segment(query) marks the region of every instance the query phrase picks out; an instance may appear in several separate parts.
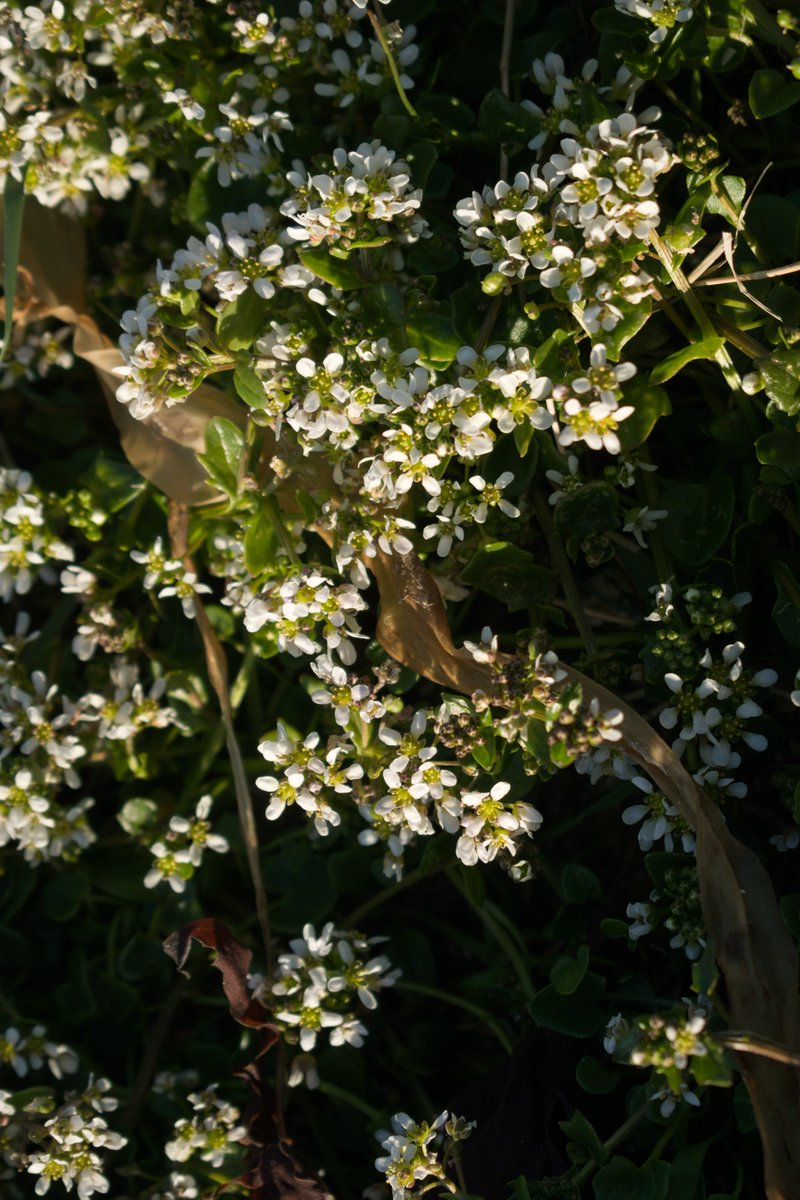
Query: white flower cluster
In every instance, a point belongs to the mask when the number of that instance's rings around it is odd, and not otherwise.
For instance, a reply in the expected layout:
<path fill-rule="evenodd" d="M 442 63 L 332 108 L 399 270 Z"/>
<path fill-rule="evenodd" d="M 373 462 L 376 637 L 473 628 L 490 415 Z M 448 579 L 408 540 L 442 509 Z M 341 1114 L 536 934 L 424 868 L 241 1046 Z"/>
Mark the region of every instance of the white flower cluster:
<path fill-rule="evenodd" d="M 656 1094 L 656 1098 L 661 1099 L 660 1112 L 663 1118 L 669 1117 L 680 1101 L 696 1108 L 700 1103 L 698 1096 L 690 1090 L 689 1083 L 679 1077 L 692 1069 L 694 1060 L 708 1056 L 708 1048 L 703 1037 L 707 1027 L 708 1012 L 686 1000 L 687 1012 L 670 1020 L 656 1014 L 635 1020 L 627 1037 L 634 1043 L 628 1054 L 628 1060 L 633 1066 L 654 1068 L 657 1077 L 661 1076 L 666 1084 Z"/>
<path fill-rule="evenodd" d="M 412 189 L 408 164 L 396 158 L 396 154 L 376 140 L 370 143 L 363 143 L 354 151 L 334 150 L 330 171 L 309 174 L 294 170 L 286 177 L 294 192 L 281 206 L 281 212 L 290 219 L 288 234 L 293 240 L 314 246 L 324 243 L 338 244 L 344 249 L 391 240 L 408 245 L 429 234 L 427 224 L 418 212 L 422 197 L 421 189 Z"/>
<path fill-rule="evenodd" d="M 290 1043 L 299 1043 L 302 1053 L 297 1069 L 293 1071 L 294 1082 L 313 1082 L 315 1067 L 308 1057 L 317 1046 L 317 1038 L 324 1029 L 332 1046 L 351 1045 L 360 1048 L 368 1031 L 358 1015 L 358 1004 L 368 1011 L 377 1008 L 377 993 L 395 983 L 400 975 L 385 955 L 371 956 L 371 947 L 386 939 L 366 937 L 358 932 L 337 930 L 328 922 L 318 936 L 312 924 L 304 925 L 303 936 L 289 942 L 290 952 L 279 956 L 275 974 L 270 980 L 255 974 L 248 979 L 255 995 L 271 1012 Z"/>
<path fill-rule="evenodd" d="M 355 754 L 355 747 L 344 737 L 330 738 L 326 749 L 320 749 L 320 734 L 310 733 L 300 742 L 291 738 L 282 724 L 278 722 L 277 739 L 266 739 L 259 744 L 259 751 L 272 766 L 283 773 L 281 777 L 274 775 L 259 776 L 255 785 L 272 796 L 265 813 L 268 820 L 277 820 L 287 808 L 295 804 L 312 819 L 318 836 L 326 836 L 330 828 L 340 825 L 341 815 L 327 802 L 325 790 L 340 795 L 350 795 L 354 781 L 363 777 L 363 768 L 357 763 L 347 764 L 346 759 Z M 344 701 L 345 697 L 337 695 L 336 700 Z"/>
<path fill-rule="evenodd" d="M 163 840 L 156 841 L 149 847 L 155 861 L 143 880 L 145 887 L 152 888 L 161 883 L 167 883 L 175 893 L 180 893 L 185 890 L 186 884 L 202 863 L 203 852 L 207 849 L 219 853 L 226 853 L 230 847 L 226 838 L 213 832 L 208 820 L 213 798 L 207 794 L 198 801 L 193 816 L 189 818 L 177 815 L 170 818 L 168 829 Z"/>
<path fill-rule="evenodd" d="M 617 242 L 644 241 L 659 222 L 659 208 L 655 197 L 655 180 L 672 166 L 673 156 L 659 135 L 645 124 L 660 115 L 654 108 L 637 117 L 627 111 L 582 130 L 561 112 L 558 131 L 570 133 L 544 164 L 517 173 L 512 183 L 501 181 L 460 201 L 454 212 L 466 257 L 477 266 L 488 266 L 496 275 L 498 288 L 537 273 L 540 286 L 558 293 L 579 312 L 581 322 L 592 336 L 613 329 L 624 315 L 620 303 L 637 305 L 647 296 L 651 279 L 641 270 L 632 270 L 619 254 Z M 571 112 L 573 84 L 557 71 L 554 95 Z M 554 55 L 551 70 L 563 69 L 563 62 Z M 532 143 L 542 145 L 546 132 Z M 550 79 L 550 71 L 542 70 L 542 77 Z"/>
<path fill-rule="evenodd" d="M 682 630 L 677 606 L 678 596 L 669 582 L 652 588 L 656 606 L 645 620 L 664 626 L 663 652 L 681 656 L 684 674 L 668 670 L 663 679 L 671 700 L 658 716 L 661 727 L 677 734 L 672 748 L 682 758 L 691 743 L 699 760 L 692 773 L 695 782 L 719 803 L 747 796 L 747 785 L 734 777 L 742 761 L 735 743 L 742 742 L 750 749 L 762 753 L 767 747 L 766 736 L 747 728 L 747 722 L 762 715 L 763 710 L 753 697 L 756 689 L 771 688 L 777 680 L 777 672 L 770 668 L 751 672 L 745 668 L 742 657 L 744 642 L 727 642 L 717 654 L 706 648 L 699 657 L 689 634 Z M 669 852 L 679 844 L 685 854 L 694 852 L 694 839 L 690 829 L 667 798 L 639 773 L 634 763 L 608 746 L 583 757 L 576 765 L 579 772 L 589 774 L 594 781 L 606 773 L 631 782 L 644 796 L 625 809 L 621 817 L 627 825 L 638 825 L 639 848 L 648 853 L 661 840 Z M 716 588 L 713 593 L 696 587 L 685 589 L 682 596 L 692 627 L 706 643 L 713 634 L 734 632 L 736 615 L 751 599 L 749 593 L 739 593 L 727 601 Z"/>
<path fill-rule="evenodd" d="M 74 1073 L 78 1068 L 78 1059 L 74 1052 L 67 1045 L 55 1042 L 49 1037 L 44 1026 L 37 1024 L 28 1033 L 24 1034 L 14 1026 L 8 1027 L 0 1037 L 0 1064 L 8 1063 L 19 1077 L 24 1077 L 30 1072 L 42 1069 L 45 1065 L 54 1076 L 60 1080 L 64 1073 Z"/>
<path fill-rule="evenodd" d="M 269 148 L 271 143 L 282 151 L 280 134 L 293 128 L 287 113 L 281 110 L 267 111 L 267 97 L 260 96 L 250 105 L 244 104 L 244 110 L 240 107 L 245 101 L 237 95 L 229 102 L 218 105 L 218 110 L 224 120 L 213 128 L 211 144 L 203 146 L 196 151 L 196 157 L 206 159 L 216 165 L 217 179 L 221 187 L 229 187 L 233 181 L 260 176 L 270 164 Z"/>
<path fill-rule="evenodd" d="M 193 1175 L 177 1172 L 170 1172 L 168 1178 L 160 1185 L 158 1190 L 148 1200 L 197 1200 L 200 1193 L 197 1181 Z"/>
<path fill-rule="evenodd" d="M 73 550 L 55 535 L 46 512 L 44 495 L 35 487 L 31 475 L 26 471 L 0 467 L 0 599 L 7 603 L 14 594 L 23 595 L 28 592 L 36 579 L 52 584 L 59 578 L 50 564 L 73 560 Z"/>
<path fill-rule="evenodd" d="M 166 680 L 162 677 L 156 678 L 146 693 L 140 678 L 137 665 L 123 658 L 116 658 L 109 668 L 109 694 L 87 693 L 80 701 L 82 720 L 95 723 L 96 736 L 101 739 L 125 741 L 148 728 L 165 728 L 179 723 L 173 707 L 160 703 L 166 691 Z"/>
<path fill-rule="evenodd" d="M 13 387 L 22 381 L 36 381 L 47 377 L 54 368 L 64 370 L 70 368 L 74 361 L 73 355 L 64 343 L 70 334 L 69 326 L 62 326 L 56 330 L 48 329 L 37 329 L 35 324 L 25 326 L 21 338 L 14 338 L 10 343 L 9 352 L 5 357 L 3 374 L 0 378 L 0 390 Z"/>
<path fill-rule="evenodd" d="M 424 1122 L 416 1123 L 407 1113 L 397 1113 L 391 1119 L 391 1131 L 381 1129 L 375 1135 L 386 1153 L 375 1160 L 375 1169 L 384 1175 L 392 1191 L 392 1200 L 405 1200 L 410 1195 L 420 1195 L 438 1182 L 443 1184 L 450 1190 L 456 1190 L 455 1184 L 448 1176 L 449 1159 L 456 1144 L 468 1137 L 477 1124 L 451 1114 L 445 1109 L 430 1125 Z M 416 1185 L 426 1180 L 430 1181 L 420 1189 Z"/>
<path fill-rule="evenodd" d="M 668 34 L 676 25 L 688 22 L 694 14 L 694 0 L 614 0 L 615 6 L 621 13 L 649 21 L 654 27 L 648 38 L 653 44 L 661 44 Z"/>
<path fill-rule="evenodd" d="M 106 1194 L 111 1185 L 104 1172 L 102 1152 L 118 1150 L 127 1144 L 127 1139 L 111 1130 L 102 1114 L 116 1110 L 118 1102 L 107 1094 L 111 1085 L 107 1079 L 90 1080 L 83 1093 L 68 1093 L 64 1103 L 39 1129 L 30 1133 L 41 1147 L 26 1156 L 23 1166 L 27 1173 L 38 1177 L 34 1189 L 37 1196 L 45 1195 L 53 1182 L 59 1182 L 70 1192 L 74 1186 L 79 1200 L 87 1200 L 96 1193 Z"/>
<path fill-rule="evenodd" d="M 314 276 L 297 261 L 287 230 L 279 225 L 272 210 L 254 203 L 241 213 L 226 213 L 222 218 L 221 229 L 209 222 L 205 241 L 191 236 L 185 248 L 177 250 L 168 268 L 159 265 L 156 286 L 138 301 L 137 308 L 123 313 L 120 347 L 125 363 L 113 370 L 125 380 L 117 390 L 118 401 L 129 405 L 132 416 L 141 420 L 162 406 L 180 402 L 198 386 L 211 363 L 207 356 L 198 357 L 203 334 L 199 324 L 183 330 L 185 349 L 176 354 L 171 329 L 169 342 L 165 340 L 161 308 L 183 302 L 197 303 L 201 289 L 215 288 L 223 305 L 232 302 L 249 288 L 264 300 L 275 294 L 276 286 L 309 290 L 310 299 L 324 300 L 323 292 L 313 284 Z"/>
<path fill-rule="evenodd" d="M 195 596 L 211 594 L 211 587 L 197 580 L 196 572 L 187 570 L 179 559 L 170 559 L 164 549 L 162 537 L 158 537 L 149 550 L 132 550 L 129 555 L 136 563 L 145 567 L 144 586 L 148 591 L 158 586 L 158 598 L 176 597 L 180 599 L 184 615 L 192 620 L 196 613 Z"/>
<path fill-rule="evenodd" d="M 404 849 L 419 836 L 431 836 L 436 830 L 431 817 L 435 815 L 438 826 L 449 834 L 457 835 L 456 856 L 467 866 L 498 860 L 520 881 L 528 876 L 523 864 L 515 862 L 522 839 L 533 835 L 542 823 L 541 814 L 526 801 L 505 801 L 511 785 L 503 781 L 495 783 L 488 792 L 460 791 L 457 776 L 448 767 L 436 761 L 437 747 L 424 744 L 427 715 L 421 710 L 413 716 L 408 732 L 403 735 L 397 728 L 381 727 L 378 738 L 396 754 L 381 774 L 383 785 L 373 785 L 373 797 L 364 794 L 358 809 L 369 826 L 358 835 L 362 846 L 385 842 L 384 873 L 395 878 L 402 877 Z"/>
<path fill-rule="evenodd" d="M 245 1127 L 239 1123 L 241 1115 L 239 1109 L 217 1096 L 217 1084 L 211 1084 L 202 1091 L 187 1096 L 195 1114 L 189 1119 L 183 1118 L 175 1122 L 173 1139 L 166 1144 L 165 1153 L 172 1161 L 183 1162 L 197 1155 L 214 1169 L 221 1167 L 227 1158 L 235 1153 L 246 1131 Z"/>
<path fill-rule="evenodd" d="M 256 632 L 269 622 L 277 635 L 278 648 L 295 656 L 317 654 L 322 651 L 322 643 L 316 639 L 319 625 L 329 654 L 336 654 L 344 665 L 351 665 L 357 657 L 353 640 L 362 636 L 355 614 L 368 608 L 366 603 L 352 583 L 335 584 L 319 570 L 304 565 L 295 568 L 281 580 L 276 580 L 248 605 L 245 614 L 245 625 L 249 632 Z"/>

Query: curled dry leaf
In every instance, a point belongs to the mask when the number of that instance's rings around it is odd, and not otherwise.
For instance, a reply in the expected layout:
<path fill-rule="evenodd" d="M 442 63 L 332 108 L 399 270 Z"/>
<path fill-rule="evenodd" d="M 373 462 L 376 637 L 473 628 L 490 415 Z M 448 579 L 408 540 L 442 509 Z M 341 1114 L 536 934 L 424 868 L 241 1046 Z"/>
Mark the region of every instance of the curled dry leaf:
<path fill-rule="evenodd" d="M 199 918 L 166 937 L 163 944 L 165 952 L 172 958 L 180 972 L 188 977 L 188 972 L 184 969 L 194 940 L 215 952 L 214 966 L 221 972 L 223 989 L 229 1002 L 231 1014 L 238 1023 L 249 1027 L 269 1031 L 269 1044 L 273 1044 L 280 1037 L 278 1028 L 271 1022 L 270 1015 L 261 1003 L 253 998 L 247 984 L 247 976 L 252 960 L 252 952 L 235 938 L 223 923 L 213 918 Z"/>
<path fill-rule="evenodd" d="M 183 403 L 161 410 L 142 421 L 133 419 L 126 407 L 115 399 L 120 380 L 112 371 L 124 361 L 119 351 L 86 312 L 86 249 L 84 231 L 78 222 L 27 197 L 20 250 L 19 281 L 15 321 L 20 324 L 51 317 L 74 327 L 73 352 L 94 367 L 111 415 L 119 431 L 122 449 L 133 467 L 174 501 L 195 505 L 219 501 L 220 493 L 209 485 L 196 454 L 204 452 L 206 427 L 213 416 L 225 417 L 243 428 L 245 419 L 240 405 L 219 390 L 203 383 Z"/>
<path fill-rule="evenodd" d="M 250 1146 L 251 1165 L 248 1170 L 233 1182 L 247 1188 L 254 1200 L 332 1200 L 330 1193 L 319 1176 L 306 1171 L 292 1153 L 291 1142 L 280 1131 L 281 1120 L 273 1091 L 265 1082 L 261 1062 L 257 1060 L 235 1073 L 248 1083 L 252 1098 L 244 1117 L 247 1131 L 243 1144 Z"/>
<path fill-rule="evenodd" d="M 640 715 L 610 691 L 562 663 L 569 678 L 581 684 L 586 701 L 597 698 L 602 710 L 617 708 L 623 712 L 621 749 L 644 769 L 696 833 L 697 866 L 705 924 L 725 980 L 731 1019 L 735 1025 L 796 1052 L 800 1049 L 800 997 L 798 993 L 798 960 L 795 943 L 781 916 L 769 877 L 758 858 L 731 834 L 718 809 L 699 788 L 667 744 Z M 429 573 L 413 552 L 406 555 L 381 555 L 373 562 L 382 605 L 377 635 L 385 650 L 398 661 L 438 683 L 467 694 L 496 691 L 491 670 L 454 646 L 442 599 Z M 772 1200 L 800 1197 L 800 1072 L 795 1066 L 761 1057 L 739 1056 L 739 1066 L 750 1094 L 764 1150 L 766 1195 Z"/>

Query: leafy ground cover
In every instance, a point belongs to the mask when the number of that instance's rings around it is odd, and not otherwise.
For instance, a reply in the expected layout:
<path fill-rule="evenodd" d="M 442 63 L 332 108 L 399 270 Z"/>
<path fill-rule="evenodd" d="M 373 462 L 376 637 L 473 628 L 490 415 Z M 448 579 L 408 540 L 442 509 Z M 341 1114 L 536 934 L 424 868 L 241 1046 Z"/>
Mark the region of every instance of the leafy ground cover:
<path fill-rule="evenodd" d="M 800 27 L 793 13 L 758 3 L 537 3 L 327 0 L 275 5 L 48 0 L 0 11 L 5 329 L 2 359 L 0 742 L 0 1139 L 4 1193 L 174 1200 L 230 1194 L 281 1200 L 445 1194 L 483 1199 L 715 1200 L 800 1195 L 797 851 L 800 846 L 798 469 L 800 202 L 796 184 Z"/>

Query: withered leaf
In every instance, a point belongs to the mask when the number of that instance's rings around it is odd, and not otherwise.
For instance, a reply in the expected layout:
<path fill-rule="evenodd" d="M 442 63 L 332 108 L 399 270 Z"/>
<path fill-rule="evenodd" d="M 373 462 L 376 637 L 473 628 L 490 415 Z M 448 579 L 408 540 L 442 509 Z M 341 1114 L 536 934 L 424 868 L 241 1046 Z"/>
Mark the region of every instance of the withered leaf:
<path fill-rule="evenodd" d="M 568 677 L 580 683 L 587 703 L 596 697 L 602 710 L 617 708 L 623 712 L 621 749 L 644 769 L 696 833 L 697 865 L 704 922 L 725 980 L 732 1024 L 798 1052 L 800 1048 L 800 1003 L 797 949 L 780 913 L 770 879 L 758 858 L 732 835 L 718 809 L 698 787 L 675 754 L 641 716 L 611 692 L 562 663 Z M 373 563 L 382 605 L 377 638 L 397 661 L 441 684 L 470 695 L 474 690 L 493 691 L 491 671 L 455 648 L 443 604 L 431 576 L 413 553 L 405 555 L 380 555 Z M 791 1065 L 764 1058 L 739 1056 L 739 1065 L 750 1094 L 764 1150 L 767 1200 L 800 1197 L 800 1071 Z"/>
<path fill-rule="evenodd" d="M 243 1142 L 250 1147 L 251 1166 L 233 1182 L 251 1190 L 254 1200 L 331 1200 L 331 1195 L 319 1176 L 305 1170 L 293 1154 L 290 1141 L 282 1131 L 282 1120 L 277 1108 L 274 1093 L 264 1080 L 261 1065 L 257 1059 L 235 1074 L 247 1081 L 251 1092 L 251 1100 L 244 1117 L 247 1130 Z"/>
<path fill-rule="evenodd" d="M 252 952 L 234 937 L 223 923 L 213 918 L 199 918 L 166 937 L 163 944 L 165 952 L 172 958 L 180 972 L 188 977 L 188 972 L 184 969 L 191 949 L 192 942 L 196 941 L 215 952 L 214 966 L 221 972 L 223 989 L 229 1002 L 231 1014 L 239 1023 L 249 1027 L 267 1030 L 273 1035 L 270 1044 L 279 1038 L 279 1030 L 272 1022 L 269 1013 L 260 1002 L 254 999 L 247 985 L 247 975 L 252 959 Z"/>

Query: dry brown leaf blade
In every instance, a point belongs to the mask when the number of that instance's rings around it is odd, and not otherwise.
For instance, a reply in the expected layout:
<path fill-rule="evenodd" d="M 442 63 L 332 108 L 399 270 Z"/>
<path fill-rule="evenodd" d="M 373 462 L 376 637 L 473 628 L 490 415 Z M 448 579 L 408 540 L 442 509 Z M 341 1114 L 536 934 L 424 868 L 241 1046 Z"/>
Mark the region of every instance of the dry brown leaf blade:
<path fill-rule="evenodd" d="M 769 877 L 757 857 L 733 837 L 715 805 L 702 793 L 674 753 L 641 716 L 612 693 L 580 673 L 560 663 L 570 678 L 580 683 L 587 702 L 596 697 L 603 710 L 618 708 L 623 712 L 621 748 L 644 769 L 696 832 L 697 866 L 705 924 L 725 980 L 732 1021 L 761 1037 L 800 1051 L 800 997 L 798 993 L 798 961 L 795 943 L 782 919 Z M 495 691 L 491 671 L 454 646 L 441 597 L 430 574 L 413 553 L 405 555 L 383 555 L 373 561 L 382 607 L 377 636 L 388 653 L 398 661 L 438 683 L 464 693 Z M 800 1199 L 800 1073 L 794 1066 L 767 1059 L 740 1058 L 740 1066 L 750 1094 L 764 1149 L 766 1194 L 770 1200 Z"/>
<path fill-rule="evenodd" d="M 163 943 L 164 951 L 172 958 L 180 972 L 188 978 L 185 967 L 194 941 L 215 952 L 214 966 L 221 972 L 223 989 L 228 1000 L 231 1014 L 237 1022 L 248 1027 L 266 1030 L 271 1034 L 271 1044 L 278 1040 L 281 1031 L 272 1023 L 270 1015 L 263 1005 L 253 997 L 247 985 L 247 978 L 252 959 L 252 952 L 234 937 L 225 925 L 215 918 L 200 918 L 182 927 L 168 936 Z"/>

